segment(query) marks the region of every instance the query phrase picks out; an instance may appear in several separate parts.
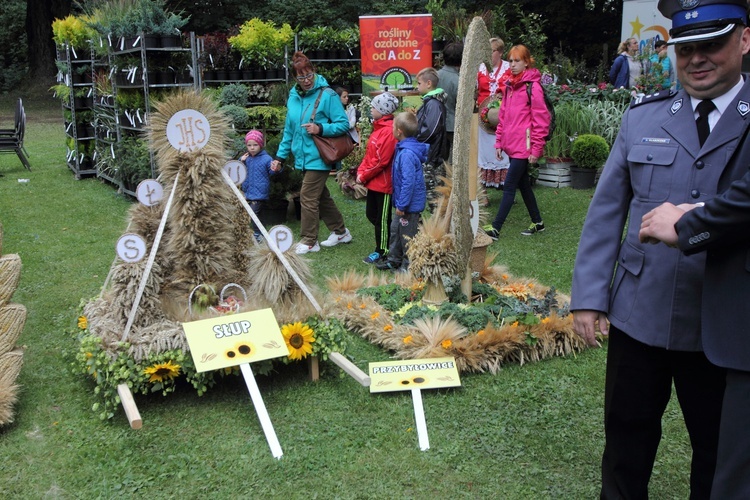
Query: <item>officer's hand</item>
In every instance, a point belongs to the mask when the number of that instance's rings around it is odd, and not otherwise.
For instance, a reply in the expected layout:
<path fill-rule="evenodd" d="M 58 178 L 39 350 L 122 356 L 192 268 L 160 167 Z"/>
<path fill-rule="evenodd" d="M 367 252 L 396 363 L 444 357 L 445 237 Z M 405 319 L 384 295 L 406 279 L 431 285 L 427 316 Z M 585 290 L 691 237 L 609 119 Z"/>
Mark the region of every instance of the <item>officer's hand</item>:
<path fill-rule="evenodd" d="M 573 327 L 575 332 L 584 339 L 587 344 L 592 347 L 599 346 L 596 337 L 597 326 L 603 335 L 608 335 L 609 331 L 607 318 L 606 314 L 600 311 L 590 310 L 577 310 L 573 312 Z"/>

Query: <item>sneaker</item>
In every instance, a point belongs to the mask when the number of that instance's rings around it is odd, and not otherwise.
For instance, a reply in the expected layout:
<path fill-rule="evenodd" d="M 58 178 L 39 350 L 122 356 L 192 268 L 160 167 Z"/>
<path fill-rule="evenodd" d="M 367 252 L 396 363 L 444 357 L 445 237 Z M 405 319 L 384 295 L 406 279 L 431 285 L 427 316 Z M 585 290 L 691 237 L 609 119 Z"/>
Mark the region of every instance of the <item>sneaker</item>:
<path fill-rule="evenodd" d="M 375 264 L 376 268 L 380 270 L 387 271 L 385 270 L 396 271 L 401 267 L 400 264 L 396 264 L 396 263 L 387 259 L 383 259 Z"/>
<path fill-rule="evenodd" d="M 310 246 L 302 242 L 298 243 L 295 249 L 295 254 L 305 254 L 309 252 L 317 252 L 321 249 L 317 241 L 316 241 L 314 245 Z"/>
<path fill-rule="evenodd" d="M 371 264 L 375 263 L 380 260 L 383 256 L 378 252 L 374 252 L 369 255 L 363 259 L 363 262 L 367 264 Z"/>
<path fill-rule="evenodd" d="M 487 225 L 482 228 L 489 237 L 494 241 L 498 240 L 499 236 L 499 231 L 496 229 L 491 225 Z"/>
<path fill-rule="evenodd" d="M 347 228 L 344 233 L 340 235 L 335 233 L 331 233 L 329 237 L 325 240 L 320 243 L 323 247 L 331 247 L 335 246 L 340 243 L 348 243 L 352 241 L 352 235 Z"/>
<path fill-rule="evenodd" d="M 543 222 L 539 222 L 541 223 L 532 223 L 529 227 L 529 228 L 521 232 L 522 235 L 527 236 L 532 235 L 534 234 L 545 230 L 545 227 Z"/>

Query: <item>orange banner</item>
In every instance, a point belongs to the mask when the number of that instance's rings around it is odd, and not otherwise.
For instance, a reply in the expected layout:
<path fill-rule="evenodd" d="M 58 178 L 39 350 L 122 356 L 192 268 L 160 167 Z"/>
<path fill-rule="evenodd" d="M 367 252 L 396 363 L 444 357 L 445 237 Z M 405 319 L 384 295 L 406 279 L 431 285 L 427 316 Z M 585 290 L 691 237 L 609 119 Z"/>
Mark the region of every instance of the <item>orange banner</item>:
<path fill-rule="evenodd" d="M 392 90 L 396 90 L 416 87 L 415 76 L 421 70 L 432 65 L 432 17 L 429 13 L 419 15 L 387 16 L 360 16 L 360 37 L 363 78 L 371 79 L 376 78 L 381 82 L 381 89 L 385 84 Z"/>

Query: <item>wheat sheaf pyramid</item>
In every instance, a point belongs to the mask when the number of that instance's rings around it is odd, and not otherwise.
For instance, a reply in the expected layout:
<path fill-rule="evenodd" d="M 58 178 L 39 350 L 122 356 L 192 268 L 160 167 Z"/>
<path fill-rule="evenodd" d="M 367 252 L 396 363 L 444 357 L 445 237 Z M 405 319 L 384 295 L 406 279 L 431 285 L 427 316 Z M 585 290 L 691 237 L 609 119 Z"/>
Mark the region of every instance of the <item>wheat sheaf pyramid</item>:
<path fill-rule="evenodd" d="M 19 387 L 16 383 L 23 361 L 23 349 L 16 346 L 16 342 L 24 327 L 27 311 L 23 305 L 9 302 L 18 286 L 21 268 L 21 258 L 16 254 L 3 255 L 2 251 L 3 233 L 2 223 L 0 223 L 0 426 L 12 423 L 14 418 L 14 406 L 17 400 Z"/>

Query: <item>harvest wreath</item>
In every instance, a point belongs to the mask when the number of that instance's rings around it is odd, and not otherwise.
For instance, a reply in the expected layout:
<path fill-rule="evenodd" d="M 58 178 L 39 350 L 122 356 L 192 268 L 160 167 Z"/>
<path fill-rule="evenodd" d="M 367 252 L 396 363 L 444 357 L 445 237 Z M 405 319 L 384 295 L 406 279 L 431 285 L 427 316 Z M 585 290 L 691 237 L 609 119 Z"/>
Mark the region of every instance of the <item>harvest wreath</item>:
<path fill-rule="evenodd" d="M 286 363 L 314 355 L 325 361 L 332 352 L 345 353 L 349 329 L 405 359 L 453 355 L 461 371 L 496 372 L 504 363 L 534 361 L 553 356 L 578 352 L 586 346 L 572 331 L 572 320 L 558 293 L 531 280 L 512 278 L 502 267 L 489 265 L 495 256 L 487 257 L 483 271 L 474 276 L 470 297 L 462 297 L 460 278 L 447 278 L 461 271 L 455 235 L 450 232 L 451 203 L 440 203 L 437 213 L 427 219 L 409 247 L 410 274 L 362 276 L 351 272 L 329 281 L 327 297 L 313 288 L 304 291 L 299 283 L 311 283 L 307 257 L 284 252 L 285 265 L 268 246 L 255 243 L 248 215 L 223 179 L 228 121 L 205 96 L 185 92 L 158 104 L 151 120 L 151 141 L 163 186 L 171 186 L 174 202 L 171 208 L 138 204 L 131 207 L 127 230 L 158 249 L 147 261 L 114 263 L 100 296 L 84 303 L 74 332 L 79 343 L 74 368 L 94 380 L 94 392 L 102 398 L 93 406 L 102 419 L 111 418 L 119 402 L 118 385 L 126 384 L 132 393 L 173 393 L 182 377 L 201 394 L 217 383 L 217 378 L 239 373 L 238 367 L 197 374 L 181 323 L 218 315 L 272 308 L 290 353 L 280 361 Z M 210 143 L 198 151 L 178 152 L 167 143 L 164 132 L 168 119 L 183 109 L 199 110 L 212 126 Z M 238 284 L 244 291 L 242 299 L 220 300 L 213 291 L 225 284 Z M 269 373 L 273 367 L 270 360 L 252 364 L 256 373 Z M 158 247 L 155 234 L 165 230 Z"/>
<path fill-rule="evenodd" d="M 408 359 L 454 356 L 460 372 L 496 372 L 507 363 L 522 363 L 580 352 L 587 346 L 572 330 L 572 316 L 561 300 L 566 300 L 552 288 L 541 286 L 535 280 L 514 278 L 503 267 L 488 265 L 473 280 L 471 301 L 466 303 L 457 280 L 444 280 L 449 300 L 437 306 L 423 301 L 425 282 L 406 275 L 397 276 L 397 283 L 379 284 L 376 279 L 351 273 L 328 281 L 332 298 L 327 313 L 367 340 L 393 353 L 395 358 Z M 486 263 L 490 262 L 496 255 L 488 255 Z"/>

